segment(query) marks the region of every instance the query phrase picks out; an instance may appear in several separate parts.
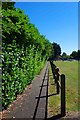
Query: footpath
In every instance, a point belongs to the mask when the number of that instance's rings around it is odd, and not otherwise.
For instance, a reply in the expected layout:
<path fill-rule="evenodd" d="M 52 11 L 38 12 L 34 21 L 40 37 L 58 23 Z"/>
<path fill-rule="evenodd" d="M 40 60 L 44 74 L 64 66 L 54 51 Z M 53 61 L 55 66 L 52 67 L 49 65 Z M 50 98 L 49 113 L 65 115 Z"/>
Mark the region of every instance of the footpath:
<path fill-rule="evenodd" d="M 66 113 L 66 116 L 64 117 L 61 116 L 61 114 L 55 115 L 50 115 L 50 113 L 48 113 L 48 98 L 50 95 L 48 94 L 49 80 L 49 76 L 48 72 L 49 74 L 48 67 L 48 61 L 45 66 L 41 71 L 40 74 L 36 76 L 32 82 L 25 90 L 21 95 L 18 95 L 17 99 L 12 102 L 8 108 L 8 109 L 3 111 L 3 113 L 0 113 L 0 120 L 2 119 L 3 120 L 19 120 L 17 119 L 22 120 L 66 120 L 64 119 L 68 120 L 70 119 L 77 120 L 78 120 L 78 115 L 80 115 L 80 111 L 79 113 L 77 112 L 72 112 Z"/>
<path fill-rule="evenodd" d="M 36 118 L 44 119 L 46 120 L 47 118 L 47 108 L 48 96 L 47 98 L 48 94 L 48 79 L 49 81 L 48 76 L 48 63 L 46 63 L 46 65 L 42 71 L 41 71 L 39 75 L 37 75 L 35 79 L 33 81 L 31 85 L 29 85 L 28 89 L 27 87 L 23 94 L 18 96 L 17 100 L 14 101 L 9 107 L 5 115 L 5 118 L 17 118 L 26 119 L 26 120 L 31 118 L 31 120 L 36 120 Z M 3 117 L 4 119 L 4 116 Z"/>

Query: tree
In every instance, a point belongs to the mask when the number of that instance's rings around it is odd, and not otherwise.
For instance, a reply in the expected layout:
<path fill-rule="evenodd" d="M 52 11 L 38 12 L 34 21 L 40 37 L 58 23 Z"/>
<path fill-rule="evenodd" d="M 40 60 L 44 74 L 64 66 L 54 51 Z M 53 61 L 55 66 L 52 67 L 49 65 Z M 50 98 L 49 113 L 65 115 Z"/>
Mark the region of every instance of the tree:
<path fill-rule="evenodd" d="M 62 54 L 62 59 L 65 60 L 69 59 L 71 57 L 64 52 Z"/>
<path fill-rule="evenodd" d="M 76 51 L 74 51 L 70 54 L 70 58 L 75 59 L 79 58 L 78 57 L 78 55 Z"/>
<path fill-rule="evenodd" d="M 53 57 L 52 55 L 53 59 L 57 59 L 58 57 L 61 53 L 61 48 L 59 44 L 53 42 L 52 44 L 53 48 L 52 52 L 53 50 Z"/>
<path fill-rule="evenodd" d="M 63 51 L 62 57 L 66 57 L 68 55 L 64 52 Z"/>
<path fill-rule="evenodd" d="M 80 50 L 77 51 L 77 57 L 79 61 L 80 59 Z"/>
<path fill-rule="evenodd" d="M 4 10 L 11 9 L 15 9 L 14 6 L 15 2 L 9 2 L 12 0 L 8 0 L 8 2 L 4 2 L 4 4 L 2 4 L 2 9 L 6 9 Z"/>
<path fill-rule="evenodd" d="M 62 59 L 65 59 L 63 60 L 67 59 L 67 55 L 64 51 L 63 53 L 62 55 Z"/>

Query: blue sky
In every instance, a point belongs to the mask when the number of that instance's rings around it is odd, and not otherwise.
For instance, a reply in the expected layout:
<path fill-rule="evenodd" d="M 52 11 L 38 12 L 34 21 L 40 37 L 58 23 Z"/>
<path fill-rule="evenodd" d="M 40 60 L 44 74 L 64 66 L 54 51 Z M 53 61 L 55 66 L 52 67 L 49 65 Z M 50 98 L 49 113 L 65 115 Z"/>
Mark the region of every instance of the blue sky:
<path fill-rule="evenodd" d="M 25 14 L 27 14 L 30 19 L 30 22 L 34 24 L 35 24 L 35 25 L 38 29 L 41 34 L 46 36 L 46 37 L 50 42 L 54 42 L 58 43 L 61 47 L 62 52 L 67 52 L 65 53 L 70 54 L 73 50 L 77 50 L 78 48 L 78 3 L 76 2 L 16 2 L 15 7 L 24 10 Z"/>
<path fill-rule="evenodd" d="M 12 1 L 25 2 L 79 2 L 79 0 L 12 0 Z"/>

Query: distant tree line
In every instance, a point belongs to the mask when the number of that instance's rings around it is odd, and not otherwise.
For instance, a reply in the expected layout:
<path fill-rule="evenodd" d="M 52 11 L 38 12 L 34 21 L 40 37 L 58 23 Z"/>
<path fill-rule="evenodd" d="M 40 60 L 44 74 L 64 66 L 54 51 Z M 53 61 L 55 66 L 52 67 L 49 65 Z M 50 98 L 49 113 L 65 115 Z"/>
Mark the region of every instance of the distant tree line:
<path fill-rule="evenodd" d="M 71 51 L 73 52 L 69 55 L 68 56 L 66 52 L 63 52 L 61 56 L 61 48 L 62 47 L 58 44 L 54 42 L 52 44 L 52 52 L 50 57 L 49 60 L 80 60 L 80 50 L 75 51 Z"/>
<path fill-rule="evenodd" d="M 71 51 L 73 52 L 69 55 L 68 55 L 64 52 L 62 53 L 61 58 L 64 60 L 71 60 L 75 59 L 76 60 L 80 60 L 80 50 L 76 50 L 78 51 Z"/>

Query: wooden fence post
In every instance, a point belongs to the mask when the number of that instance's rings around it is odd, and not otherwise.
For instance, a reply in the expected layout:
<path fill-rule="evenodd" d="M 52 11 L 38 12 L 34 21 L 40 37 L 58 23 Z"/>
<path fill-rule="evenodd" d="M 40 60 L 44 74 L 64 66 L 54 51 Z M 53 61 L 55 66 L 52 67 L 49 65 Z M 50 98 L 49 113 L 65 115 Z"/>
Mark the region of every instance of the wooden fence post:
<path fill-rule="evenodd" d="M 61 76 L 61 115 L 64 116 L 65 116 L 66 112 L 66 108 L 65 95 L 65 75 L 63 73 Z"/>
<path fill-rule="evenodd" d="M 59 82 L 59 68 L 56 68 L 55 71 L 55 82 L 57 90 L 57 94 L 59 94 L 59 85 L 58 80 Z"/>
<path fill-rule="evenodd" d="M 59 83 L 57 81 L 57 94 L 59 94 Z"/>
<path fill-rule="evenodd" d="M 55 83 L 57 83 L 59 79 L 59 68 L 56 68 L 55 71 Z"/>
<path fill-rule="evenodd" d="M 56 67 L 53 63 L 53 77 L 55 80 L 55 71 Z"/>

